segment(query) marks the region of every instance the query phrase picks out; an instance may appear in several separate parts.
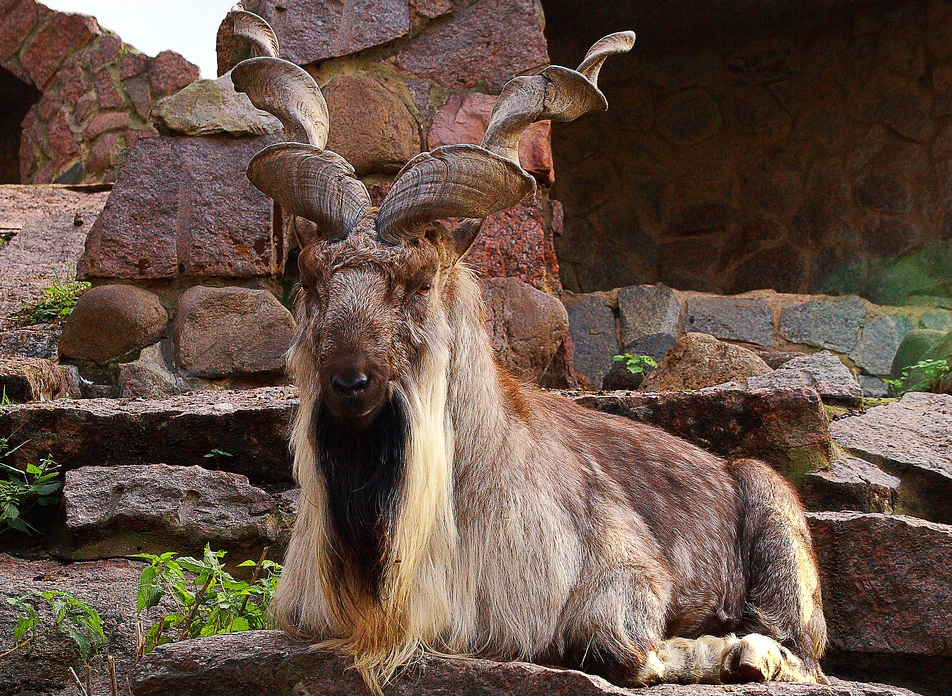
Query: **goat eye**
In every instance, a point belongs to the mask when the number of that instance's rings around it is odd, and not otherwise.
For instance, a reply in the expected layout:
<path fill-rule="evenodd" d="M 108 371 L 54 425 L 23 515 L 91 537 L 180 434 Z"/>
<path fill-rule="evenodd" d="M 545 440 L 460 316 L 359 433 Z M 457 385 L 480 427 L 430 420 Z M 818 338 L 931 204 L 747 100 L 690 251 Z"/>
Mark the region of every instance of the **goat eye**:
<path fill-rule="evenodd" d="M 422 295 L 425 296 L 429 293 L 431 288 L 431 284 L 427 283 L 421 285 L 419 289 L 416 291 L 418 295 Z"/>

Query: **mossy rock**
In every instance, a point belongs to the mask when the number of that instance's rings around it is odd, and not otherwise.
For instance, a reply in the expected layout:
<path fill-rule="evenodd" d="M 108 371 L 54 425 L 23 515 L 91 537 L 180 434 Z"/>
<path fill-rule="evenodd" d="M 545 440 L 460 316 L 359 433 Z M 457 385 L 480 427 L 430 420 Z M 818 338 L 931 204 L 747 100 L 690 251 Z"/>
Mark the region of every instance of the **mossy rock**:
<path fill-rule="evenodd" d="M 893 379 L 900 377 L 903 370 L 908 367 L 922 360 L 930 358 L 925 357 L 946 338 L 947 332 L 926 329 L 919 329 L 911 332 L 904 338 L 898 349 L 893 361 L 890 375 Z"/>

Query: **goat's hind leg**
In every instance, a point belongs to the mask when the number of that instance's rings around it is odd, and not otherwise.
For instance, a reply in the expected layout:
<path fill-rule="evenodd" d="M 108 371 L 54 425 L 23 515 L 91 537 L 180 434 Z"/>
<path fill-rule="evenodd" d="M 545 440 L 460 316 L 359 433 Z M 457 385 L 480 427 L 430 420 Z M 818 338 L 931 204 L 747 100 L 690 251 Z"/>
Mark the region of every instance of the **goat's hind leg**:
<path fill-rule="evenodd" d="M 799 500 L 789 483 L 764 463 L 754 460 L 739 460 L 731 463 L 731 471 L 737 481 L 744 508 L 744 524 L 741 534 L 741 553 L 747 579 L 746 605 L 741 627 L 747 635 L 724 656 L 722 682 L 767 681 L 799 681 L 827 683 L 818 663 L 826 643 L 826 628 L 823 615 L 818 574 L 810 536 Z"/>

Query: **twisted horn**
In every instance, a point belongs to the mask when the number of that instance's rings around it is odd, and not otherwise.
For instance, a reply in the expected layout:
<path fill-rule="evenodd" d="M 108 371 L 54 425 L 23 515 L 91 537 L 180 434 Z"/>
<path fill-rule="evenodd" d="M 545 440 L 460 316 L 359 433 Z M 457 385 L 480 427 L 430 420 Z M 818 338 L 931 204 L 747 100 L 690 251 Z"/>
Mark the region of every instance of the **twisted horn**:
<path fill-rule="evenodd" d="M 253 185 L 277 202 L 285 210 L 294 215 L 306 218 L 317 224 L 319 233 L 328 240 L 344 238 L 351 231 L 371 204 L 369 193 L 363 183 L 354 177 L 354 168 L 338 154 L 311 145 L 296 143 L 280 143 L 267 147 L 252 158 L 247 171 L 247 176 Z"/>
<path fill-rule="evenodd" d="M 598 73 L 608 55 L 630 51 L 636 38 L 633 32 L 627 31 L 609 35 L 596 42 L 589 50 L 576 71 L 558 66 L 549 66 L 536 75 L 515 78 L 507 83 L 496 102 L 482 145 L 492 152 L 518 163 L 518 144 L 523 131 L 532 123 L 541 120 L 571 121 L 591 111 L 608 109 L 607 99 L 597 86 Z"/>
<path fill-rule="evenodd" d="M 376 228 L 381 239 L 388 244 L 398 244 L 404 240 L 423 236 L 429 223 L 447 217 L 481 218 L 519 203 L 535 190 L 535 181 L 519 165 L 475 145 L 454 145 L 440 147 L 428 153 L 423 153 L 410 160 L 398 174 L 390 191 L 381 205 Z"/>
<path fill-rule="evenodd" d="M 232 12 L 236 34 L 252 39 L 257 47 L 270 55 L 243 60 L 232 70 L 231 77 L 237 91 L 246 93 L 255 107 L 268 111 L 282 122 L 288 142 L 269 146 L 255 155 L 248 166 L 247 175 L 252 184 L 275 201 L 288 213 L 316 224 L 320 235 L 331 240 L 346 237 L 370 206 L 371 200 L 365 185 L 354 177 L 354 168 L 338 154 L 325 150 L 329 126 L 327 105 L 317 84 L 308 73 L 296 65 L 277 57 L 278 43 L 273 31 L 266 21 L 254 14 L 243 10 L 239 4 Z M 309 226 L 299 220 L 292 220 L 291 226 L 305 229 Z"/>
<path fill-rule="evenodd" d="M 239 4 L 230 11 L 229 15 L 232 19 L 233 35 L 250 40 L 258 56 L 280 57 L 280 53 L 278 40 L 272 28 L 264 19 L 253 13 L 247 11 Z"/>
<path fill-rule="evenodd" d="M 397 175 L 390 191 L 379 209 L 377 232 L 384 242 L 391 244 L 423 236 L 430 222 L 449 217 L 482 218 L 517 204 L 535 191 L 535 181 L 519 164 L 518 143 L 523 130 L 533 122 L 546 119 L 565 121 L 573 120 L 590 111 L 607 109 L 607 100 L 597 87 L 597 75 L 604 61 L 610 54 L 630 51 L 635 39 L 633 32 L 621 32 L 604 37 L 591 47 L 577 71 L 557 66 L 549 66 L 537 75 L 515 78 L 507 83 L 496 102 L 487 131 L 480 146 L 468 145 L 445 146 L 411 159 Z"/>
<path fill-rule="evenodd" d="M 287 141 L 311 144 L 323 150 L 327 140 L 329 123 L 327 106 L 319 88 L 311 76 L 300 67 L 283 59 L 272 57 L 258 57 L 242 61 L 232 70 L 231 77 L 237 91 L 246 93 L 255 107 L 269 112 L 282 121 Z"/>

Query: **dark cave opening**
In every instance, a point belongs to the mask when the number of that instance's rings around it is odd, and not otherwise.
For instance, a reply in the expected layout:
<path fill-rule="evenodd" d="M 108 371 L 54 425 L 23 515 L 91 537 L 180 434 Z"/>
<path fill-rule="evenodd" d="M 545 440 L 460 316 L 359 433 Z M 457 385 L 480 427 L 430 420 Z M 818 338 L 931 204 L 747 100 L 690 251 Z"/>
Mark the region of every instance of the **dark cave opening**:
<path fill-rule="evenodd" d="M 0 184 L 22 184 L 20 169 L 20 151 L 22 123 L 31 107 L 39 101 L 41 94 L 35 87 L 20 80 L 7 70 L 0 68 Z"/>

